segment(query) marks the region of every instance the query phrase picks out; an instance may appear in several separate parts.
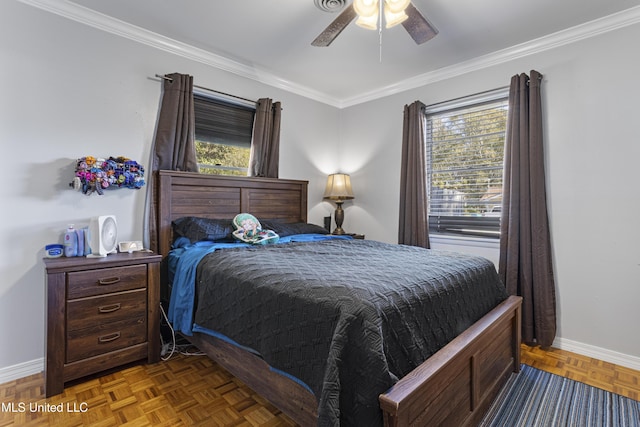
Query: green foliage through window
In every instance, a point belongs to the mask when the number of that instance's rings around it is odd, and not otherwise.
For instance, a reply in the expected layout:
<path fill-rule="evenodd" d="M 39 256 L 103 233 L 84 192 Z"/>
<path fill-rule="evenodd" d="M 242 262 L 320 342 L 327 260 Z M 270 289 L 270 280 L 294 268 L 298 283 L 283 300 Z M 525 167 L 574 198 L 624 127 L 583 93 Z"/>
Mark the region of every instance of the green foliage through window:
<path fill-rule="evenodd" d="M 246 176 L 247 174 L 250 156 L 250 148 L 205 142 L 196 140 L 196 157 L 199 164 L 200 172 L 207 174 L 220 174 Z"/>
<path fill-rule="evenodd" d="M 253 123 L 255 116 L 255 105 L 241 105 L 237 103 L 203 94 L 194 94 L 195 132 L 196 157 L 201 173 L 247 176 L 250 158 Z"/>
<path fill-rule="evenodd" d="M 494 99 L 472 103 L 430 113 L 427 108 L 426 119 L 427 165 L 430 228 L 435 231 L 498 236 L 502 191 L 504 147 L 508 106 L 508 100 L 504 94 Z"/>

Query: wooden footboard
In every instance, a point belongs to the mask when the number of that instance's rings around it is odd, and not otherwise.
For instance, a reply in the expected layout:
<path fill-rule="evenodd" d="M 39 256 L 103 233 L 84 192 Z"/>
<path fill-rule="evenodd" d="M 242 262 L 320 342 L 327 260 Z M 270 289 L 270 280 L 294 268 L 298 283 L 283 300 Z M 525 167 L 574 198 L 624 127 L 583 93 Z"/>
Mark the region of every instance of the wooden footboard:
<path fill-rule="evenodd" d="M 511 296 L 414 370 L 403 378 L 379 398 L 385 426 L 475 426 L 484 414 L 511 372 L 520 372 L 520 313 L 521 297 Z M 193 337 L 186 338 L 224 368 L 266 399 L 301 426 L 312 426 L 317 424 L 317 399 L 306 388 L 289 378 L 271 369 L 264 360 L 225 341 L 208 335 L 194 333 Z"/>
<path fill-rule="evenodd" d="M 519 372 L 520 364 L 520 315 L 521 297 L 511 296 L 447 345 L 402 379 L 379 398 L 383 413 L 385 426 L 475 426 L 481 419 L 511 372 Z"/>

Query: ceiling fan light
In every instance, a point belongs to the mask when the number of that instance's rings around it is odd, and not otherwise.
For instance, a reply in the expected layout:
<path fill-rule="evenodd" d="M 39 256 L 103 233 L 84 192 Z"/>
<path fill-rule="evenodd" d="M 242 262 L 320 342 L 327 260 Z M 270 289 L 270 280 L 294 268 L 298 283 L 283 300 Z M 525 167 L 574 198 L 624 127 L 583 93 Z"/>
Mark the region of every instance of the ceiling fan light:
<path fill-rule="evenodd" d="M 389 10 L 385 6 L 385 28 L 391 28 L 405 21 L 408 17 L 404 11 L 398 13 L 394 13 Z"/>
<path fill-rule="evenodd" d="M 388 10 L 395 14 L 397 14 L 403 12 L 408 6 L 411 2 L 410 0 L 384 0 L 385 2 L 385 10 Z"/>
<path fill-rule="evenodd" d="M 379 27 L 377 27 L 378 21 L 378 13 L 376 13 L 371 16 L 359 16 L 356 22 L 357 25 L 363 28 L 371 30 L 375 30 Z"/>
<path fill-rule="evenodd" d="M 378 0 L 353 0 L 353 7 L 356 13 L 361 17 L 366 18 L 370 18 L 378 15 Z"/>

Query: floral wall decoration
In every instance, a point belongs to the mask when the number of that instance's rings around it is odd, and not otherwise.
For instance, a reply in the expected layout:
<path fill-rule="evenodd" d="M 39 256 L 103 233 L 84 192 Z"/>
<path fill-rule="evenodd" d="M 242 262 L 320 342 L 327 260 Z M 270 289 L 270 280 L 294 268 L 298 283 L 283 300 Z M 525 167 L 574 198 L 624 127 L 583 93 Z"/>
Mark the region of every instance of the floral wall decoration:
<path fill-rule="evenodd" d="M 74 179 L 69 185 L 76 190 L 81 191 L 85 194 L 89 195 L 95 192 L 102 196 L 105 189 L 112 188 L 123 188 L 138 189 L 144 186 L 144 167 L 134 160 L 123 157 L 109 157 L 108 159 L 98 158 L 91 156 L 88 156 L 77 159 Z"/>

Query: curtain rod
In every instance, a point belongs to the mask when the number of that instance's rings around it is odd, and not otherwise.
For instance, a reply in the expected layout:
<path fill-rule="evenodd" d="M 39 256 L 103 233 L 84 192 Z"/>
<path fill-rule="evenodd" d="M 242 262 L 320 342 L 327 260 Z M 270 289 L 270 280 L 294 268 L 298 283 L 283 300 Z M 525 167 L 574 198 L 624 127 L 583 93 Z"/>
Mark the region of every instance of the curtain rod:
<path fill-rule="evenodd" d="M 256 104 L 258 102 L 256 101 L 238 96 L 219 91 L 204 87 L 200 86 L 194 84 L 193 87 L 204 90 L 212 92 L 226 96 L 242 100 Z M 172 78 L 168 77 L 164 75 L 155 74 L 155 77 L 172 82 Z"/>
<path fill-rule="evenodd" d="M 439 102 L 432 104 L 426 106 L 427 109 L 431 109 L 436 108 L 442 105 L 453 104 L 459 101 L 469 99 L 469 98 L 480 97 L 491 94 L 495 92 L 500 92 L 509 89 L 509 85 L 497 88 L 483 91 L 479 92 L 469 95 L 459 97 L 444 101 Z"/>

